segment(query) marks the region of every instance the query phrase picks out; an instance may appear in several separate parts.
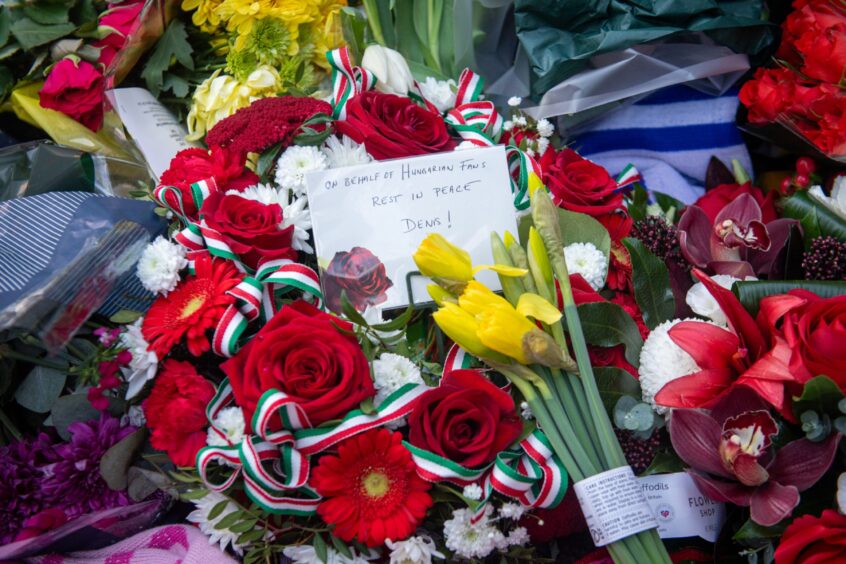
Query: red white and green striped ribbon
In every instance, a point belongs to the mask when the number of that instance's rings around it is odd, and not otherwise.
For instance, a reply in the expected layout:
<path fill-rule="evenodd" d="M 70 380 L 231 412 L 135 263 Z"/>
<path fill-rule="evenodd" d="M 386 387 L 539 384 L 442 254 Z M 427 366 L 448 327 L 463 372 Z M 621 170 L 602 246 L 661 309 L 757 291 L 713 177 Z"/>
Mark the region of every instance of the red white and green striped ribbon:
<path fill-rule="evenodd" d="M 511 176 L 512 192 L 514 196 L 514 204 L 516 209 L 523 210 L 528 209 L 530 204 L 528 188 L 529 188 L 529 178 L 531 173 L 536 174 L 539 178 L 543 178 L 541 167 L 536 160 L 525 152 L 513 145 L 506 146 L 506 155 Z"/>
<path fill-rule="evenodd" d="M 152 194 L 154 201 L 179 217 L 186 224 L 190 223 L 185 210 L 182 191 L 175 187 L 164 185 L 159 185 L 154 189 Z M 216 182 L 214 178 L 208 178 L 191 184 L 190 189 L 190 196 L 193 204 L 198 211 L 201 207 L 204 200 L 210 193 L 218 190 Z M 168 196 L 177 204 L 175 206 L 170 203 Z"/>
<path fill-rule="evenodd" d="M 566 492 L 568 475 L 563 465 L 555 455 L 547 438 L 541 431 L 536 430 L 520 443 L 519 448 L 522 452 L 507 451 L 498 455 L 486 484 L 492 489 L 502 494 L 519 500 L 523 505 L 539 508 L 551 508 L 559 505 Z"/>
<path fill-rule="evenodd" d="M 444 362 L 443 372 L 442 377 L 455 370 L 468 369 L 472 367 L 472 356 L 459 346 L 454 344 L 448 352 Z"/>
<path fill-rule="evenodd" d="M 451 125 L 463 140 L 482 147 L 495 145 L 501 132 L 503 121 L 501 115 L 497 112 L 493 103 L 488 101 L 480 101 L 464 104 L 453 109 L 448 112 L 445 121 Z"/>
<path fill-rule="evenodd" d="M 326 53 L 327 59 L 332 69 L 333 92 L 331 102 L 333 109 L 333 118 L 337 120 L 344 120 L 346 115 L 346 105 L 349 100 L 358 94 L 374 87 L 377 81 L 376 76 L 362 67 L 354 66 L 350 58 L 349 48 L 345 46 Z"/>
<path fill-rule="evenodd" d="M 484 83 L 482 77 L 466 67 L 460 75 L 456 97 L 455 107 L 459 107 L 465 104 L 471 103 L 479 100 L 482 94 Z"/>
<path fill-rule="evenodd" d="M 626 187 L 643 181 L 642 176 L 633 164 L 628 164 L 620 173 L 616 178 L 617 188 L 619 190 Z"/>

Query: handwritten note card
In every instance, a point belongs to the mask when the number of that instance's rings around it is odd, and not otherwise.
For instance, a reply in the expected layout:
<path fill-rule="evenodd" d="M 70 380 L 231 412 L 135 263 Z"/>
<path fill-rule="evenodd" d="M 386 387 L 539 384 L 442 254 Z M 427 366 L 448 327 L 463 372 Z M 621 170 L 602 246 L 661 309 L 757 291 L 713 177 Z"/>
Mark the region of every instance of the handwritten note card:
<path fill-rule="evenodd" d="M 312 173 L 306 179 L 323 290 L 329 308 L 339 310 L 341 290 L 345 291 L 352 304 L 360 311 L 371 305 L 386 308 L 406 306 L 410 301 L 406 280 L 408 274 L 417 270 L 411 255 L 427 234 L 437 232 L 470 253 L 475 264 L 492 264 L 489 237 L 492 231 L 517 233 L 504 147 L 498 146 L 365 164 Z M 414 302 L 421 303 L 431 301 L 426 290 L 427 280 L 416 275 L 410 278 Z M 495 275 L 484 271 L 478 278 L 494 289 L 500 288 Z"/>

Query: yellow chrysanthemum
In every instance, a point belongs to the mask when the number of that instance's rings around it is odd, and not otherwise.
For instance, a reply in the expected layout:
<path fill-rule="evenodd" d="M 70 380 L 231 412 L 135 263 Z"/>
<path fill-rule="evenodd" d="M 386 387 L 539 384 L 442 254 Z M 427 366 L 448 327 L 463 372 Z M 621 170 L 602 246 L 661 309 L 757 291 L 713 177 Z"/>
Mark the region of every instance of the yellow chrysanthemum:
<path fill-rule="evenodd" d="M 218 30 L 221 26 L 221 20 L 216 11 L 223 0 L 183 0 L 181 7 L 183 11 L 189 12 L 193 10 L 197 10 L 192 14 L 192 22 L 204 32 L 211 34 Z"/>
<path fill-rule="evenodd" d="M 281 87 L 280 78 L 276 70 L 268 66 L 260 66 L 248 76 L 243 83 L 231 76 L 223 74 L 218 70 L 199 86 L 194 94 L 192 105 L 188 118 L 189 140 L 202 139 L 206 132 L 219 121 L 233 114 L 239 109 L 247 106 L 255 100 L 276 94 Z"/>

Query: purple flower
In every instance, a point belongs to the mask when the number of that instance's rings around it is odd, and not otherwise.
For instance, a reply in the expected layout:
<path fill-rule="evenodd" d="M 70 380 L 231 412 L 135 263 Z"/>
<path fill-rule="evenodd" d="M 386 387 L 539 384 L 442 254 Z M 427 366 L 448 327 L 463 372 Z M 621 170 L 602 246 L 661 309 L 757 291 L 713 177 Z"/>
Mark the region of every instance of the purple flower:
<path fill-rule="evenodd" d="M 59 454 L 60 460 L 45 468 L 46 475 L 43 485 L 44 494 L 50 499 L 61 504 L 70 519 L 89 512 L 124 505 L 128 505 L 131 501 L 125 491 L 115 491 L 109 488 L 100 473 L 100 461 L 107 450 L 136 429 L 130 426 L 121 428 L 119 420 L 103 412 L 99 420 L 72 423 L 68 428 L 72 439 L 67 443 L 58 445 L 55 451 Z"/>
<path fill-rule="evenodd" d="M 679 457 L 693 468 L 688 471 L 703 493 L 712 499 L 750 507 L 752 521 L 764 526 L 771 526 L 791 515 L 800 498 L 799 493 L 814 484 L 832 464 L 840 437 L 840 433 L 833 433 L 826 440 L 816 443 L 806 439 L 793 440 L 775 452 L 770 439 L 777 433 L 777 425 L 769 413 L 766 405 L 750 387 L 737 386 L 708 412 L 688 409 L 673 410 L 669 428 L 672 444 Z"/>
<path fill-rule="evenodd" d="M 42 433 L 30 441 L 19 441 L 0 448 L 0 546 L 12 541 L 26 520 L 53 504 L 50 496 L 45 495 L 41 485 L 43 478 L 43 467 L 60 459 L 51 439 L 47 434 Z"/>

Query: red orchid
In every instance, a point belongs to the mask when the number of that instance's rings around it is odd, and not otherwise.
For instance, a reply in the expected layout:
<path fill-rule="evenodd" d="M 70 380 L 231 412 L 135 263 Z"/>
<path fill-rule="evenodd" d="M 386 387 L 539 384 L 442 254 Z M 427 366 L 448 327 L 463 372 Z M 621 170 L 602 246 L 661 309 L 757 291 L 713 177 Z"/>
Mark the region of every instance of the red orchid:
<path fill-rule="evenodd" d="M 710 407 L 737 386 L 749 387 L 787 418 L 793 420 L 784 385 L 795 384 L 795 379 L 788 367 L 791 352 L 784 339 L 774 338 L 772 347 L 768 346 L 767 337 L 732 292 L 720 286 L 700 270 L 694 269 L 695 274 L 719 304 L 726 316 L 731 331 L 705 322 L 685 321 L 671 327 L 669 337 L 695 360 L 701 371 L 670 381 L 656 395 L 655 400 L 658 405 L 676 408 Z"/>
<path fill-rule="evenodd" d="M 725 274 L 740 278 L 770 273 L 779 253 L 786 243 L 792 226 L 799 224 L 795 219 L 777 219 L 766 224 L 762 223 L 762 210 L 755 198 L 749 194 L 741 194 L 722 209 L 712 222 L 703 209 L 695 205 L 687 208 L 678 225 L 680 249 L 685 258 L 692 264 L 702 269 L 708 269 L 718 274 Z"/>
<path fill-rule="evenodd" d="M 684 409 L 672 412 L 669 428 L 672 444 L 679 457 L 691 467 L 689 473 L 703 493 L 712 499 L 750 507 L 752 521 L 764 526 L 772 526 L 790 515 L 799 502 L 799 494 L 819 480 L 833 462 L 840 436 L 836 432 L 821 442 L 813 442 L 804 438 L 790 442 L 774 452 L 771 440 L 778 431 L 777 425 L 761 399 L 749 388 L 737 387 L 719 401 L 710 412 Z"/>

